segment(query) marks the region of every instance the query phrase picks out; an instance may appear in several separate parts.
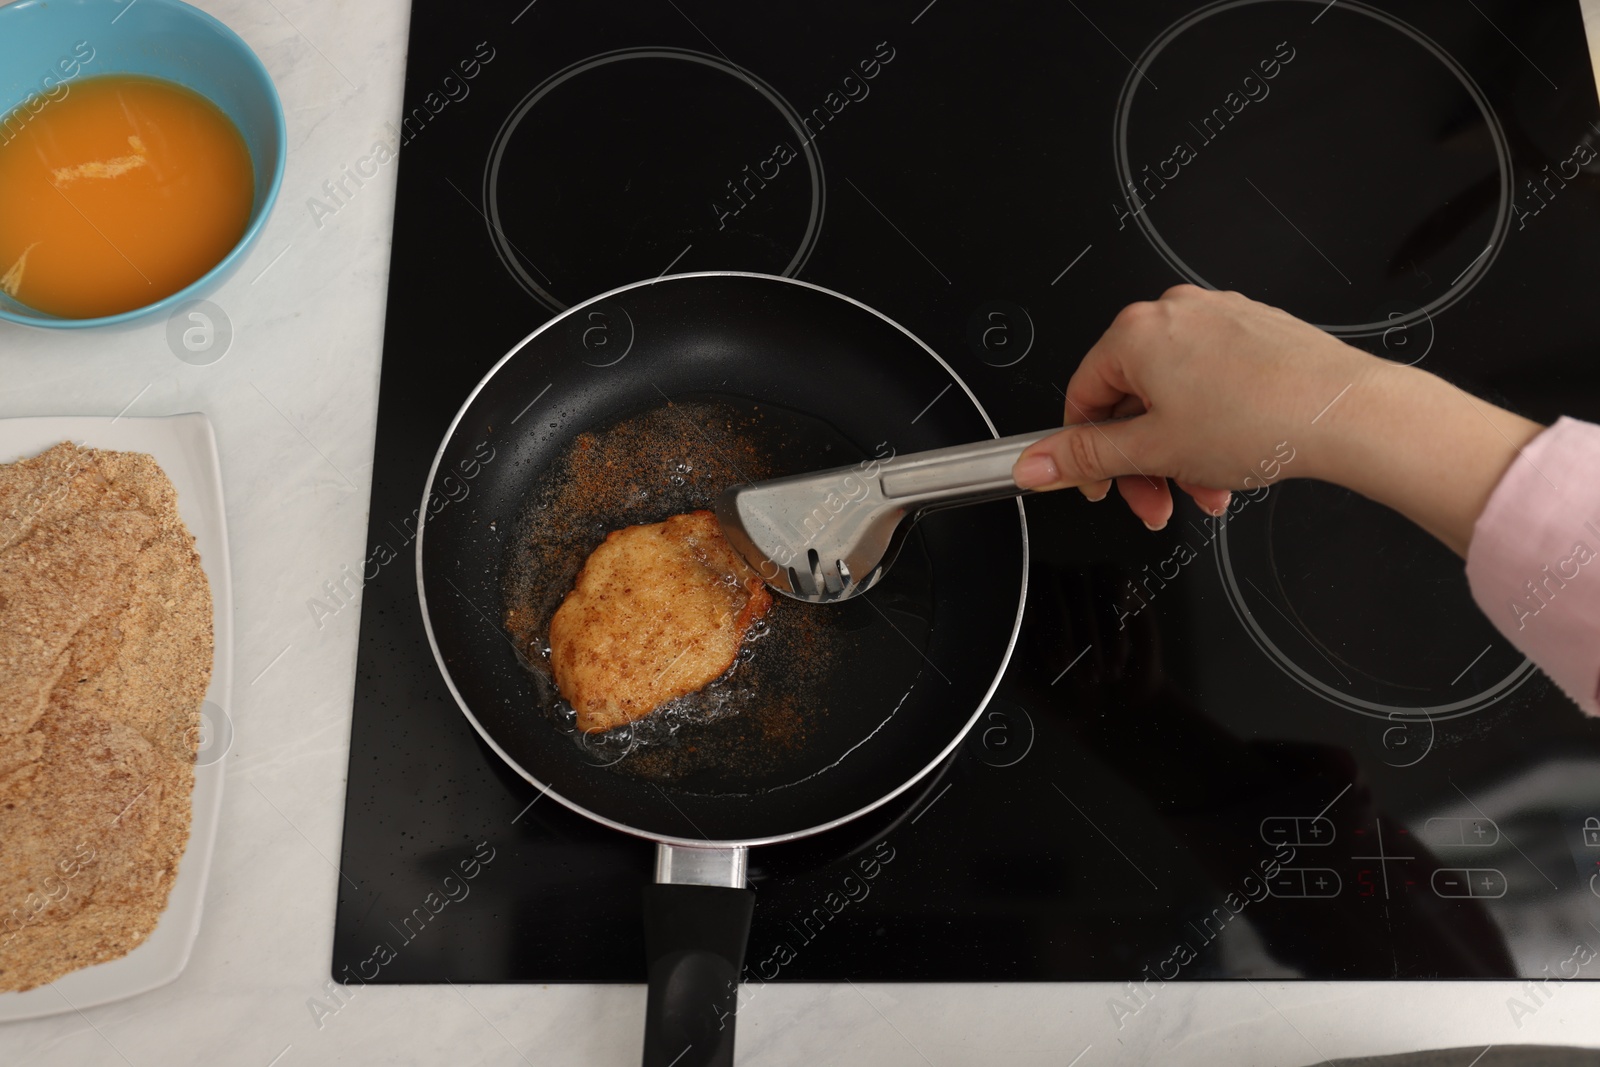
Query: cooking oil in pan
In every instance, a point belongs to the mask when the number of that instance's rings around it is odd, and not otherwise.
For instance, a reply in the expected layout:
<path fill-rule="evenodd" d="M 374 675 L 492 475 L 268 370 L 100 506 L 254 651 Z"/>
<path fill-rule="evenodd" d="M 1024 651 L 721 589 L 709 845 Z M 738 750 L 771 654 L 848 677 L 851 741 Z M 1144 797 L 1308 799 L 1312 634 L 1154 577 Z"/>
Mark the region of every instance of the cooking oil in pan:
<path fill-rule="evenodd" d="M 710 394 L 677 400 L 578 435 L 541 476 L 519 517 L 502 582 L 506 626 L 522 647 L 551 727 L 568 736 L 585 762 L 643 778 L 721 792 L 742 791 L 793 772 L 809 773 L 829 765 L 872 727 L 829 711 L 852 700 L 851 672 L 874 671 L 873 690 L 890 687 L 909 690 L 921 668 L 918 657 L 932 624 L 932 584 L 926 559 L 913 537 L 891 575 L 866 604 L 863 598 L 827 606 L 805 605 L 776 595 L 773 610 L 749 630 L 733 666 L 709 686 L 669 702 L 628 726 L 590 735 L 577 729 L 575 711 L 560 697 L 549 672 L 548 624 L 588 556 L 609 531 L 711 506 L 727 485 L 857 462 L 870 454 L 827 423 L 782 407 Z"/>

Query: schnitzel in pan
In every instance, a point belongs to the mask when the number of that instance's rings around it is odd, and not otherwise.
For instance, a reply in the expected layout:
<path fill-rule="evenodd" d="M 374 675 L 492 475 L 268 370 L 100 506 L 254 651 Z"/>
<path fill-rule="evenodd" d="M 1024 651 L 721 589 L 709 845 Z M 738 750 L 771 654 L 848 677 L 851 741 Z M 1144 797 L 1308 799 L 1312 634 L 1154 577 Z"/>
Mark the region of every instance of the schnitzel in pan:
<path fill-rule="evenodd" d="M 702 510 L 674 516 L 661 523 L 633 526 L 611 532 L 589 557 L 550 623 L 550 658 L 559 691 L 577 712 L 578 727 L 586 732 L 608 730 L 641 718 L 668 701 L 703 688 L 726 672 L 733 664 L 748 628 L 769 611 L 773 600 L 758 575 L 724 539 L 713 512 Z"/>

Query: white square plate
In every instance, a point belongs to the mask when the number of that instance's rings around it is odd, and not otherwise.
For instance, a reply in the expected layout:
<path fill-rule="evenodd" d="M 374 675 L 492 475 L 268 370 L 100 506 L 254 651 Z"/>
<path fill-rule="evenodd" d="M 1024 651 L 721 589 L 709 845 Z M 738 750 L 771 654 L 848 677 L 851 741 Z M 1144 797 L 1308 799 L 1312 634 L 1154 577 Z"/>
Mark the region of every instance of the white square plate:
<path fill-rule="evenodd" d="M 176 979 L 186 965 L 198 932 L 223 788 L 226 749 L 232 737 L 229 721 L 232 657 L 232 611 L 229 558 L 218 453 L 211 424 L 204 414 L 191 413 L 158 418 L 40 417 L 0 419 L 0 464 L 35 455 L 64 440 L 99 449 L 150 453 L 176 487 L 180 515 L 194 537 L 213 598 L 214 666 L 203 712 L 201 750 L 197 759 L 190 835 L 167 906 L 151 936 L 127 956 L 70 973 L 54 982 L 26 992 L 0 992 L 0 1022 L 68 1012 L 129 997 L 158 987 Z"/>

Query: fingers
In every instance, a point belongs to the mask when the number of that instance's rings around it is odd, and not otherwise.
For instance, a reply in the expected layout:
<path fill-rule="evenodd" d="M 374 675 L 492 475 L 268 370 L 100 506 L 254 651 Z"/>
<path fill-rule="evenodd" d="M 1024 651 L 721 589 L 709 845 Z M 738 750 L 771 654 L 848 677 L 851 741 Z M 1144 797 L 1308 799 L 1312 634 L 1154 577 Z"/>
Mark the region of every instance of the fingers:
<path fill-rule="evenodd" d="M 1215 518 L 1225 513 L 1231 500 L 1232 491 L 1196 485 L 1173 479 L 1178 488 L 1190 496 L 1201 509 Z M 1113 483 L 1111 479 L 1078 485 L 1078 489 L 1091 503 L 1105 499 Z M 1149 519 L 1147 515 L 1141 514 L 1142 519 L 1158 526 L 1160 522 Z M 1139 494 L 1140 490 L 1134 489 L 1135 494 Z M 1172 513 L 1169 507 L 1168 516 Z"/>
<path fill-rule="evenodd" d="M 1069 381 L 1064 396 L 1066 430 L 1032 446 L 1012 471 L 1015 482 L 1023 488 L 1052 489 L 1076 485 L 1088 500 L 1104 499 L 1113 480 L 1132 511 L 1153 530 L 1165 526 L 1173 512 L 1172 491 L 1165 478 L 1185 466 L 1187 476 L 1210 477 L 1209 451 L 1226 446 L 1213 432 L 1214 422 L 1202 417 L 1215 399 L 1206 381 L 1196 379 L 1191 367 L 1210 351 L 1193 329 L 1238 313 L 1237 305 L 1251 303 L 1238 294 L 1213 292 L 1182 284 L 1164 292 L 1159 300 L 1128 304 L 1087 354 Z M 1231 497 L 1229 491 L 1187 481 L 1179 484 L 1207 514 L 1223 514 Z"/>
<path fill-rule="evenodd" d="M 1117 489 L 1131 510 L 1150 530 L 1159 530 L 1165 527 L 1173 512 L 1173 502 L 1166 478 L 1151 478 L 1136 475 L 1116 478 Z"/>
<path fill-rule="evenodd" d="M 1138 396 L 1123 360 L 1129 349 L 1126 338 L 1150 318 L 1151 303 L 1130 305 L 1121 312 L 1102 336 L 1090 349 L 1069 381 L 1065 393 L 1064 422 L 1068 424 L 1103 420 L 1118 414 L 1128 414 L 1127 400 Z M 1143 402 L 1137 402 L 1133 410 L 1144 410 Z"/>
<path fill-rule="evenodd" d="M 1110 417 L 1115 418 L 1122 418 L 1145 413 L 1148 409 L 1144 400 L 1137 396 L 1128 395 L 1111 408 Z"/>
<path fill-rule="evenodd" d="M 1082 486 L 1137 472 L 1145 449 L 1140 416 L 1124 421 L 1101 424 L 1072 426 L 1029 447 L 1013 467 L 1012 476 L 1015 484 L 1024 489 L 1051 490 L 1073 486 Z"/>
<path fill-rule="evenodd" d="M 1147 321 L 1152 303 L 1131 305 L 1123 311 L 1087 354 L 1069 381 L 1064 397 L 1064 421 L 1068 426 L 1138 415 L 1147 411 L 1147 402 L 1135 391 L 1123 362 L 1123 355 L 1127 351 L 1126 336 Z M 1077 462 L 1056 468 L 1055 477 L 1034 487 L 1044 489 L 1076 484 L 1087 500 L 1103 500 L 1111 488 L 1111 477 L 1089 477 L 1095 469 L 1127 471 L 1135 465 L 1124 456 L 1115 464 Z M 1050 477 L 1051 471 L 1040 462 L 1028 471 L 1017 470 L 1026 479 Z M 1081 451 L 1092 451 L 1094 442 L 1077 445 Z M 1068 474 L 1082 474 L 1086 479 L 1074 483 Z M 1018 484 L 1028 487 L 1020 478 Z"/>
<path fill-rule="evenodd" d="M 1147 409 L 1144 403 L 1138 396 L 1125 396 L 1112 407 L 1109 413 L 1111 419 L 1123 418 L 1144 413 Z M 1078 485 L 1079 490 L 1090 502 L 1098 502 L 1106 497 L 1112 486 L 1112 479 L 1106 479 Z"/>
<path fill-rule="evenodd" d="M 1216 489 L 1175 480 L 1179 489 L 1188 494 L 1203 511 L 1215 517 L 1224 513 L 1231 499 L 1231 491 L 1224 489 Z"/>

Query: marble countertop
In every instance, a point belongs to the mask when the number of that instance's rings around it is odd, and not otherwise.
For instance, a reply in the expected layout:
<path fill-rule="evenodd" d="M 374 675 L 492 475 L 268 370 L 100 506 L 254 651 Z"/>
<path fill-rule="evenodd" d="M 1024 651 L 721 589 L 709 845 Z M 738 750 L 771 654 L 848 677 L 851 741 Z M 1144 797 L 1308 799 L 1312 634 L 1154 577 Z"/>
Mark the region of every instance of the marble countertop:
<path fill-rule="evenodd" d="M 208 413 L 219 440 L 232 552 L 236 632 L 231 763 L 202 929 L 187 970 L 171 985 L 118 1003 L 39 1020 L 0 1025 L 0 1060 L 11 1067 L 198 1064 L 291 1067 L 313 1064 L 570 1063 L 626 1065 L 638 1062 L 645 990 L 633 985 L 333 987 L 329 975 L 359 613 L 341 611 L 318 627 L 304 606 L 342 566 L 363 558 L 396 168 L 382 167 L 337 214 L 316 219 L 306 205 L 322 184 L 368 151 L 400 112 L 409 8 L 392 0 L 200 0 L 255 48 L 277 82 L 289 121 L 289 162 L 279 203 L 259 242 L 234 276 L 208 297 L 230 320 L 234 338 L 222 359 L 201 367 L 174 356 L 162 317 L 122 330 L 54 332 L 0 324 L 0 416 Z M 1553 985 L 1534 1012 L 1513 1017 L 1507 1000 L 1528 997 L 1519 984 L 1260 982 L 1170 984 L 1119 1027 L 1108 1005 L 1121 987 L 1103 984 L 925 985 L 861 984 L 765 985 L 739 1012 L 740 1063 L 758 1065 L 829 1063 L 891 1065 L 1213 1063 L 1263 1067 L 1426 1048 L 1552 1043 L 1600 1046 L 1600 982 Z M 1583 0 L 1587 21 L 1600 17 L 1600 0 Z"/>

